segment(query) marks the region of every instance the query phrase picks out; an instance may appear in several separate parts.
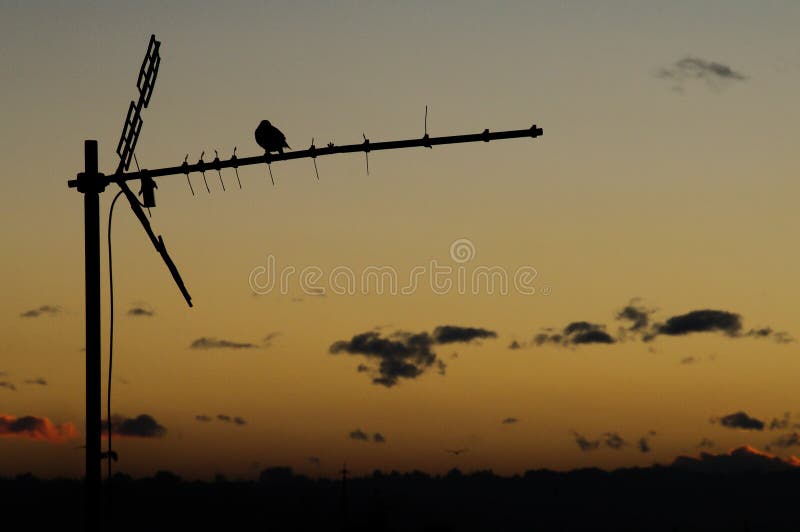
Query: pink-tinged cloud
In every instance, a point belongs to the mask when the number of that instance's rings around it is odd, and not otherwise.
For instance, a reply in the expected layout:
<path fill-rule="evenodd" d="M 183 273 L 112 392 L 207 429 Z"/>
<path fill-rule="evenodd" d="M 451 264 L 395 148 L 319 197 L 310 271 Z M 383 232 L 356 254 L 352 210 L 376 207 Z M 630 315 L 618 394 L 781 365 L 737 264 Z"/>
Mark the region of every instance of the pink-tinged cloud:
<path fill-rule="evenodd" d="M 800 467 L 800 460 L 795 455 L 785 459 L 775 455 L 761 451 L 749 445 L 732 449 L 728 453 L 714 454 L 701 452 L 699 457 L 678 456 L 673 463 L 672 467 L 697 471 L 733 473 L 744 472 L 762 472 L 792 470 Z"/>
<path fill-rule="evenodd" d="M 11 415 L 3 414 L 0 417 L 0 437 L 18 437 L 27 438 L 39 441 L 46 441 L 50 443 L 63 443 L 67 441 L 78 437 L 79 433 L 72 423 L 65 423 L 57 425 L 47 418 L 41 418 L 33 416 L 28 416 L 16 417 Z"/>

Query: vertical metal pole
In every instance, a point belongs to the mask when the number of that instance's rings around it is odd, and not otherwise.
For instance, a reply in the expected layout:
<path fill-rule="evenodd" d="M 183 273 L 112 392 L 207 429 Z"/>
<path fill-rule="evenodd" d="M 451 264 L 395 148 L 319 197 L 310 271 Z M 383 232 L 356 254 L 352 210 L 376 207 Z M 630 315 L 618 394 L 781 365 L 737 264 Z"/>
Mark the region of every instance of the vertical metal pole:
<path fill-rule="evenodd" d="M 100 245 L 99 194 L 104 188 L 102 177 L 98 172 L 98 144 L 96 140 L 85 140 L 85 153 L 84 193 L 85 259 L 85 293 L 86 357 L 85 361 L 86 381 L 85 424 L 86 428 L 85 483 L 85 528 L 87 532 L 99 532 L 101 520 L 101 350 Z"/>

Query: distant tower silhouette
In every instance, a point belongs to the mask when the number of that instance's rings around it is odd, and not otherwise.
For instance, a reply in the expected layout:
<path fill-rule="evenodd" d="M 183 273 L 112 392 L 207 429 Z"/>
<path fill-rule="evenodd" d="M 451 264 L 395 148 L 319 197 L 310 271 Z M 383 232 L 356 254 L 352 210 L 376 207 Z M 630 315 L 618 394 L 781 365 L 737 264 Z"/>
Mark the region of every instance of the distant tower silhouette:
<path fill-rule="evenodd" d="M 342 480 L 341 505 L 340 509 L 341 517 L 341 530 L 344 531 L 348 530 L 348 511 L 347 488 L 347 476 L 349 472 L 346 467 L 346 462 L 344 462 L 342 470 L 340 472 L 342 475 Z"/>

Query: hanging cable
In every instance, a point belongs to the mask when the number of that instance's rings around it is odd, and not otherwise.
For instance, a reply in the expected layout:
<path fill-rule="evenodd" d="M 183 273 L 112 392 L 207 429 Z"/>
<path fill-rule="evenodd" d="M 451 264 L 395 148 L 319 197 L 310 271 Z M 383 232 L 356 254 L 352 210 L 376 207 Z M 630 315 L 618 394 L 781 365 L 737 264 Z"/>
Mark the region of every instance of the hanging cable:
<path fill-rule="evenodd" d="M 115 196 L 112 201 L 109 212 L 107 235 L 108 253 L 109 287 L 109 307 L 110 311 L 109 324 L 109 355 L 107 389 L 107 450 L 105 458 L 107 459 L 108 498 L 109 506 L 109 514 L 111 505 L 111 490 L 112 460 L 117 456 L 112 450 L 111 392 L 112 390 L 112 381 L 114 322 L 114 293 L 113 274 L 112 251 L 112 220 L 115 205 L 119 197 L 124 193 L 121 189 Z"/>

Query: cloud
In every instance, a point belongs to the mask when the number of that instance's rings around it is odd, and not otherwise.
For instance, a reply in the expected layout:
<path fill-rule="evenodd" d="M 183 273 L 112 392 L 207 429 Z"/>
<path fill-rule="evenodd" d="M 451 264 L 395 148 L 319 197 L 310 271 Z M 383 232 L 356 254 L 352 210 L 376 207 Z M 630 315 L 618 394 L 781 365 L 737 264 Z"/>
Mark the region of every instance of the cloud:
<path fill-rule="evenodd" d="M 374 433 L 373 436 L 373 442 L 378 443 L 385 443 L 386 441 L 385 437 L 380 433 Z"/>
<path fill-rule="evenodd" d="M 59 314 L 62 310 L 60 306 L 56 305 L 43 305 L 35 309 L 32 309 L 25 311 L 20 314 L 20 317 L 27 318 L 34 318 L 39 317 L 44 315 L 53 316 Z"/>
<path fill-rule="evenodd" d="M 783 344 L 795 341 L 788 332 L 776 331 L 769 327 L 760 328 L 742 332 L 741 316 L 736 313 L 720 310 L 704 309 L 691 311 L 687 313 L 670 317 L 665 323 L 654 324 L 650 331 L 643 336 L 644 341 L 650 341 L 658 335 L 681 336 L 699 332 L 720 332 L 732 338 L 742 338 L 746 337 L 771 339 L 777 343 Z"/>
<path fill-rule="evenodd" d="M 400 379 L 413 379 L 421 375 L 435 364 L 438 358 L 432 350 L 433 340 L 429 334 L 425 332 L 415 334 L 399 331 L 394 333 L 387 337 L 382 337 L 378 331 L 369 331 L 352 337 L 350 341 L 337 341 L 330 346 L 329 352 L 335 355 L 341 353 L 365 356 L 373 365 L 365 369 L 362 364 L 357 371 L 362 372 L 366 371 L 374 373 L 372 380 L 374 384 L 390 387 L 398 384 Z"/>
<path fill-rule="evenodd" d="M 469 342 L 475 339 L 497 338 L 496 332 L 481 328 L 463 327 L 450 325 L 440 326 L 435 328 L 433 334 L 434 341 L 439 344 L 444 344 L 460 342 Z"/>
<path fill-rule="evenodd" d="M 164 426 L 160 425 L 153 417 L 147 414 L 140 414 L 138 417 L 130 418 L 120 415 L 112 415 L 111 420 L 111 427 L 112 435 L 121 437 L 144 438 L 158 438 L 162 437 L 166 434 L 167 430 Z M 102 424 L 103 433 L 107 433 L 107 421 L 104 420 Z"/>
<path fill-rule="evenodd" d="M 580 450 L 584 452 L 588 452 L 596 450 L 600 447 L 600 440 L 589 440 L 582 435 L 575 431 L 572 431 L 575 443 L 579 446 Z"/>
<path fill-rule="evenodd" d="M 369 437 L 367 433 L 364 432 L 359 429 L 354 430 L 349 433 L 349 438 L 354 440 L 363 441 L 369 441 Z"/>
<path fill-rule="evenodd" d="M 685 365 L 693 364 L 699 361 L 698 360 L 697 358 L 693 356 L 687 356 L 689 357 L 685 357 L 680 360 L 680 364 Z"/>
<path fill-rule="evenodd" d="M 321 465 L 321 460 L 319 457 L 315 456 L 312 456 L 308 457 L 309 464 L 310 463 L 317 466 Z"/>
<path fill-rule="evenodd" d="M 518 418 L 514 417 L 507 417 L 501 421 L 501 424 L 515 424 L 519 422 Z"/>
<path fill-rule="evenodd" d="M 705 437 L 698 443 L 697 448 L 712 448 L 716 446 L 715 442 L 708 438 Z"/>
<path fill-rule="evenodd" d="M 522 348 L 522 344 L 520 344 L 517 340 L 513 340 L 509 346 L 507 347 L 512 350 L 517 350 Z"/>
<path fill-rule="evenodd" d="M 734 338 L 741 331 L 741 318 L 738 314 L 719 310 L 704 309 L 692 311 L 684 314 L 671 317 L 663 324 L 656 324 L 654 333 L 673 336 L 679 336 L 697 332 L 722 332 Z"/>
<path fill-rule="evenodd" d="M 736 429 L 751 430 L 763 431 L 765 426 L 764 422 L 755 418 L 751 417 L 743 411 L 739 411 L 722 417 L 717 419 L 712 419 L 711 422 L 718 422 L 724 427 Z"/>
<path fill-rule="evenodd" d="M 273 340 L 282 335 L 282 333 L 277 331 L 276 332 L 272 332 L 267 334 L 262 340 L 262 345 L 265 347 L 271 347 L 272 345 Z"/>
<path fill-rule="evenodd" d="M 634 298 L 616 314 L 615 318 L 620 321 L 626 321 L 631 323 L 626 330 L 632 332 L 643 332 L 647 329 L 650 322 L 650 316 L 656 311 L 653 309 L 649 309 L 643 306 L 637 304 L 638 299 Z"/>
<path fill-rule="evenodd" d="M 5 381 L 0 381 L 0 388 L 5 388 L 12 391 L 16 391 L 16 387 L 13 383 Z"/>
<path fill-rule="evenodd" d="M 38 378 L 25 380 L 24 382 L 25 384 L 36 385 L 47 386 L 48 382 L 43 378 L 39 377 Z"/>
<path fill-rule="evenodd" d="M 651 451 L 651 446 L 648 437 L 644 436 L 639 439 L 637 443 L 637 447 L 641 453 L 647 453 Z"/>
<path fill-rule="evenodd" d="M 609 432 L 604 434 L 604 444 L 608 447 L 615 450 L 619 450 L 628 443 L 617 433 L 613 432 Z"/>
<path fill-rule="evenodd" d="M 212 418 L 210 416 L 204 415 L 196 415 L 195 418 L 196 421 L 203 422 L 208 422 L 212 421 Z"/>
<path fill-rule="evenodd" d="M 575 442 L 582 452 L 588 452 L 598 450 L 602 445 L 613 450 L 620 450 L 629 444 L 622 436 L 615 432 L 604 432 L 599 438 L 590 440 L 581 434 L 575 431 L 571 431 Z M 652 430 L 650 435 L 656 435 Z"/>
<path fill-rule="evenodd" d="M 768 450 L 772 447 L 788 448 L 795 446 L 800 446 L 800 433 L 796 432 L 792 432 L 779 437 L 770 444 L 767 448 Z"/>
<path fill-rule="evenodd" d="M 728 65 L 714 61 L 710 61 L 696 57 L 687 56 L 673 63 L 670 67 L 660 69 L 656 77 L 673 82 L 673 89 L 682 90 L 685 82 L 699 80 L 704 82 L 714 89 L 719 89 L 732 82 L 740 82 L 746 80 L 747 76 L 735 70 Z"/>
<path fill-rule="evenodd" d="M 576 321 L 570 323 L 559 333 L 553 332 L 552 329 L 543 329 L 547 332 L 537 334 L 534 338 L 534 343 L 539 346 L 547 343 L 565 346 L 573 345 L 601 343 L 602 344 L 612 344 L 617 341 L 605 331 L 605 325 L 592 323 L 584 321 Z"/>
<path fill-rule="evenodd" d="M 782 418 L 774 418 L 770 421 L 769 426 L 769 430 L 784 430 L 789 428 L 791 424 L 791 412 L 785 412 Z"/>
<path fill-rule="evenodd" d="M 236 349 L 245 349 L 258 348 L 257 344 L 237 342 L 228 340 L 204 337 L 202 337 L 193 341 L 190 347 L 192 349 L 221 349 L 225 348 Z"/>
<path fill-rule="evenodd" d="M 758 329 L 752 329 L 745 333 L 744 336 L 758 338 L 768 338 L 780 344 L 791 343 L 795 341 L 793 337 L 788 333 L 784 331 L 774 331 L 770 326 Z"/>
<path fill-rule="evenodd" d="M 800 459 L 793 456 L 785 460 L 774 455 L 763 452 L 748 445 L 733 449 L 729 453 L 713 454 L 701 452 L 699 457 L 678 456 L 670 466 L 676 468 L 709 473 L 727 473 L 760 472 L 795 470 L 800 466 Z"/>
<path fill-rule="evenodd" d="M 41 418 L 33 416 L 23 416 L 18 418 L 11 415 L 4 414 L 0 416 L 0 437 L 22 437 L 40 441 L 46 441 L 50 443 L 61 443 L 78 437 L 78 433 L 75 427 L 72 423 L 65 423 L 57 425 L 47 418 Z"/>
<path fill-rule="evenodd" d="M 244 418 L 237 416 L 232 416 L 225 414 L 219 414 L 216 416 L 218 420 L 229 423 L 233 423 L 237 425 L 244 425 L 248 423 Z"/>
<path fill-rule="evenodd" d="M 677 337 L 702 332 L 720 332 L 731 338 L 767 338 L 782 344 L 794 342 L 794 338 L 789 333 L 782 331 L 776 331 L 769 327 L 751 329 L 745 332 L 742 327 L 742 319 L 739 314 L 722 310 L 708 309 L 695 310 L 682 314 L 671 316 L 664 322 L 654 323 L 652 319 L 656 309 L 648 308 L 638 303 L 639 299 L 635 298 L 615 314 L 615 319 L 627 323 L 619 328 L 618 334 L 613 336 L 607 332 L 605 324 L 582 321 L 573 321 L 562 329 L 544 328 L 534 336 L 533 344 L 538 346 L 549 344 L 564 346 L 599 343 L 610 344 L 625 340 L 632 336 L 646 342 L 651 341 L 660 335 Z M 681 360 L 681 364 L 689 364 L 699 361 L 699 357 L 687 357 Z M 524 344 L 514 341 L 508 348 L 513 349 L 524 348 Z"/>
<path fill-rule="evenodd" d="M 383 336 L 379 328 L 353 336 L 350 340 L 335 341 L 329 348 L 329 353 L 334 355 L 342 353 L 364 356 L 371 364 L 359 364 L 356 370 L 360 373 L 370 373 L 374 384 L 391 387 L 399 383 L 400 379 L 415 379 L 431 368 L 436 368 L 439 374 L 444 375 L 447 367 L 444 361 L 436 356 L 433 350 L 434 345 L 457 343 L 467 343 L 475 339 L 496 338 L 497 334 L 493 331 L 481 328 L 446 325 L 436 327 L 431 335 L 426 332 L 414 333 L 399 331 Z"/>
<path fill-rule="evenodd" d="M 151 317 L 155 315 L 155 311 L 151 309 L 147 308 L 143 306 L 134 306 L 128 310 L 127 315 L 137 317 Z"/>

